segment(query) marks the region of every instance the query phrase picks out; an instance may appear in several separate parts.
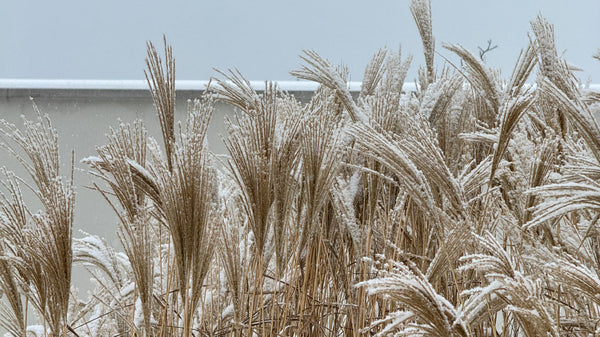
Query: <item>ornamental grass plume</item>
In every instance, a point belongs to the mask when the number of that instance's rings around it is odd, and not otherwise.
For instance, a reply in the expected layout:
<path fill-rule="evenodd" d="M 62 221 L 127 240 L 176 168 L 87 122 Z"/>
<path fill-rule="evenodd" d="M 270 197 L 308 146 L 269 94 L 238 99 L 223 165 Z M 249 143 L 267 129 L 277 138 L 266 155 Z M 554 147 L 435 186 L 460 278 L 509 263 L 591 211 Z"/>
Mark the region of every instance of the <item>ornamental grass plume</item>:
<path fill-rule="evenodd" d="M 413 58 L 385 48 L 376 51 L 365 70 L 361 90 L 354 94 L 347 87 L 348 69 L 333 64 L 313 50 L 301 54 L 301 66 L 291 74 L 320 85 L 308 102 L 301 101 L 271 81 L 258 90 L 238 71 L 219 71 L 200 99 L 188 101 L 185 121 L 175 119 L 175 64 L 171 46 L 164 39 L 164 56 L 149 42 L 146 76 L 158 117 L 161 141 L 153 137 L 140 120 L 110 128 L 105 144 L 96 148 L 96 155 L 83 159 L 94 179 L 92 186 L 115 211 L 121 247 L 113 247 L 92 233 L 73 240 L 72 231 L 75 200 L 73 176 L 61 176 L 57 131 L 43 114 L 19 127 L 1 122 L 2 147 L 17 158 L 24 168 L 24 178 L 3 168 L 0 186 L 0 325 L 11 336 L 295 336 L 592 336 L 600 333 L 600 230 L 600 129 L 594 117 L 600 112 L 596 92 L 582 87 L 556 49 L 553 26 L 540 16 L 531 22 L 532 33 L 508 80 L 461 45 L 443 45 L 445 52 L 459 56 L 461 64 L 436 64 L 431 4 L 427 1 L 413 0 L 410 7 L 422 40 L 425 59 L 416 90 L 408 92 L 404 83 Z M 216 104 L 228 104 L 236 109 L 223 138 L 228 155 L 214 156 L 207 139 L 212 118 L 219 118 Z M 79 298 L 71 282 L 72 265 L 85 265 L 95 285 L 88 299 Z M 24 196 L 23 186 L 34 191 L 34 204 Z"/>

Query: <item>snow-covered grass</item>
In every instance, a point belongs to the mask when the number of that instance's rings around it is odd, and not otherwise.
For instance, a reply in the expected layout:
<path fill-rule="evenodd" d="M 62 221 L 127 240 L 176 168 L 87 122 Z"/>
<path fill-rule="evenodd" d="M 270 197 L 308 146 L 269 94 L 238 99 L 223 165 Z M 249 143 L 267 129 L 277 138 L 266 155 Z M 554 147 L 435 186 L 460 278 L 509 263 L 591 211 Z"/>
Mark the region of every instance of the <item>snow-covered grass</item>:
<path fill-rule="evenodd" d="M 0 325 L 12 336 L 356 336 L 360 335 L 439 336 L 590 336 L 600 333 L 600 231 L 600 130 L 593 116 L 599 112 L 600 94 L 593 90 L 583 90 L 554 48 L 553 27 L 541 17 L 532 21 L 532 39 L 515 62 L 514 74 L 505 79 L 460 45 L 445 45 L 446 50 L 461 57 L 462 65 L 437 64 L 429 2 L 414 0 L 410 6 L 422 37 L 426 62 L 415 88 L 402 87 L 412 58 L 382 48 L 368 64 L 358 99 L 350 95 L 345 67 L 337 67 L 311 50 L 302 55 L 304 66 L 292 74 L 319 84 L 310 103 L 302 104 L 275 83 L 254 84 L 235 71 L 221 72 L 201 99 L 189 102 L 187 121 L 174 121 L 175 88 L 174 58 L 166 40 L 164 57 L 149 43 L 147 78 L 161 125 L 161 135 L 148 135 L 142 120 L 110 129 L 106 143 L 82 162 L 98 180 L 94 187 L 120 217 L 115 227 L 123 247 L 112 247 L 92 234 L 82 238 L 72 238 L 74 195 L 70 172 L 59 172 L 57 130 L 42 114 L 20 128 L 2 122 L 3 147 L 19 158 L 30 177 L 18 177 L 4 170 L 0 203 Z M 236 117 L 228 121 L 227 158 L 214 156 L 205 138 L 217 99 L 238 108 Z M 86 265 L 96 286 L 90 296 L 79 296 L 70 279 L 72 264 Z M 35 190 L 43 209 L 31 210 L 20 194 L 23 187 Z M 27 315 L 34 309 L 36 323 Z"/>

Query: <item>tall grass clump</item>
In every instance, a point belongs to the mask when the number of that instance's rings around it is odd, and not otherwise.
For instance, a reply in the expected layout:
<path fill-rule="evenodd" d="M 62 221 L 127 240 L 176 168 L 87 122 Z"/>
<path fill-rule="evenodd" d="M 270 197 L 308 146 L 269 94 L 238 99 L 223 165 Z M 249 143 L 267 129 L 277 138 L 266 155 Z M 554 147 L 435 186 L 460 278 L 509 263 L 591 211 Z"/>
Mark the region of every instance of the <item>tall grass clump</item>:
<path fill-rule="evenodd" d="M 3 136 L 3 147 L 15 156 L 34 183 L 25 185 L 31 189 L 42 209 L 34 213 L 24 201 L 21 190 L 22 180 L 10 172 L 2 170 L 6 178 L 2 184 L 5 190 L 0 197 L 2 245 L 2 289 L 7 295 L 8 307 L 2 307 L 2 325 L 14 336 L 24 336 L 26 331 L 27 303 L 31 303 L 43 326 L 49 336 L 63 336 L 69 329 L 67 315 L 69 310 L 72 262 L 72 236 L 74 200 L 72 165 L 70 177 L 61 177 L 58 148 L 58 137 L 48 118 L 42 116 L 38 111 L 37 121 L 24 121 L 24 129 L 20 129 L 4 121 L 0 126 Z"/>
<path fill-rule="evenodd" d="M 43 114 L 19 127 L 2 122 L 2 147 L 16 157 L 30 177 L 19 177 L 4 168 L 0 206 L 0 325 L 12 336 L 434 336 L 592 336 L 600 334 L 600 230 L 600 129 L 595 118 L 599 111 L 598 94 L 577 82 L 571 68 L 555 49 L 554 27 L 540 16 L 531 21 L 531 37 L 516 60 L 513 72 L 506 80 L 463 46 L 444 44 L 442 51 L 460 58 L 460 64 L 437 64 L 431 4 L 415 0 L 409 5 L 423 42 L 425 61 L 414 93 L 402 88 L 413 57 L 383 48 L 376 52 L 366 68 L 358 96 L 347 89 L 348 70 L 309 50 L 301 55 L 302 64 L 292 75 L 321 84 L 308 102 L 301 102 L 271 81 L 256 91 L 238 70 L 220 71 L 201 98 L 188 102 L 186 120 L 175 121 L 175 63 L 171 47 L 164 40 L 164 56 L 149 42 L 146 75 L 161 128 L 161 141 L 149 135 L 141 120 L 111 128 L 96 154 L 82 160 L 95 178 L 94 188 L 115 211 L 121 248 L 113 248 L 96 235 L 72 238 L 74 198 L 73 176 L 60 174 L 57 131 Z M 228 155 L 220 158 L 211 153 L 206 135 L 218 101 L 235 107 L 235 115 L 226 120 L 227 133 L 223 138 Z M 72 296 L 71 272 L 73 263 L 86 266 L 96 285 L 88 300 Z M 31 189 L 36 200 L 26 200 L 22 188 Z"/>

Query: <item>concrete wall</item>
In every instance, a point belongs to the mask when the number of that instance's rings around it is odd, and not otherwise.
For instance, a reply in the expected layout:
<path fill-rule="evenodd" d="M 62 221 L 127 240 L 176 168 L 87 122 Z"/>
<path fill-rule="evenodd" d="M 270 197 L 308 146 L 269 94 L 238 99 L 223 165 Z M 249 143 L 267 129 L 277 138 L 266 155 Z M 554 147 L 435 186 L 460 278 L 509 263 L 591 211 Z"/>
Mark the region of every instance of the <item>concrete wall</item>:
<path fill-rule="evenodd" d="M 72 150 L 75 155 L 75 181 L 77 188 L 75 216 L 75 229 L 102 236 L 115 246 L 119 245 L 115 232 L 117 220 L 110 208 L 98 192 L 87 189 L 96 180 L 87 172 L 88 166 L 78 162 L 83 158 L 96 154 L 95 147 L 106 143 L 106 134 L 110 128 L 118 125 L 120 121 L 128 123 L 138 118 L 142 119 L 150 135 L 154 136 L 162 144 L 160 128 L 152 100 L 147 92 L 96 91 L 32 90 L 19 90 L 0 97 L 0 117 L 17 125 L 22 125 L 22 116 L 31 119 L 37 118 L 32 105 L 34 102 L 41 112 L 49 115 L 59 134 L 63 175 L 68 175 Z M 218 135 L 226 132 L 224 124 L 224 116 L 232 114 L 232 108 L 223 104 L 218 104 L 216 113 L 212 121 L 209 142 L 213 151 L 224 153 L 224 146 Z M 178 93 L 177 104 L 177 120 L 184 120 L 188 98 L 196 97 L 200 92 Z M 5 150 L 0 149 L 0 166 L 5 166 L 18 173 L 24 172 Z M 83 235 L 75 232 L 75 238 Z M 31 199 L 31 193 L 26 194 Z"/>
<path fill-rule="evenodd" d="M 22 115 L 31 120 L 37 118 L 33 106 L 34 102 L 41 112 L 50 116 L 51 120 L 59 135 L 62 175 L 68 175 L 71 161 L 71 150 L 75 153 L 75 183 L 77 190 L 75 214 L 75 228 L 74 237 L 82 237 L 80 230 L 103 237 L 112 245 L 120 248 L 120 244 L 116 235 L 117 219 L 113 211 L 99 193 L 88 188 L 98 179 L 91 176 L 87 165 L 80 163 L 81 159 L 96 154 L 95 148 L 106 143 L 106 135 L 110 128 L 118 126 L 120 122 L 130 123 L 139 118 L 143 120 L 149 135 L 154 137 L 162 144 L 161 132 L 156 111 L 153 105 L 151 96 L 143 83 L 129 84 L 124 88 L 113 84 L 102 89 L 91 89 L 80 83 L 60 88 L 55 85 L 51 88 L 40 85 L 33 89 L 11 84 L 11 88 L 3 88 L 0 82 L 0 119 L 4 119 L 18 126 L 22 124 Z M 225 154 L 226 150 L 221 137 L 226 135 L 225 117 L 234 115 L 232 107 L 223 103 L 217 103 L 209 130 L 208 139 L 210 149 L 217 154 Z M 202 89 L 192 89 L 190 84 L 186 89 L 177 91 L 176 114 L 176 121 L 185 121 L 187 109 L 187 101 L 202 96 Z M 20 175 L 26 174 L 18 162 L 5 150 L 0 147 L 0 167 L 4 166 Z M 288 92 L 302 101 L 308 101 L 312 95 L 314 88 L 310 87 Z M 26 200 L 38 206 L 32 193 L 24 189 Z M 261 83 L 252 83 L 257 89 L 265 86 Z M 25 181 L 31 181 L 27 176 Z"/>

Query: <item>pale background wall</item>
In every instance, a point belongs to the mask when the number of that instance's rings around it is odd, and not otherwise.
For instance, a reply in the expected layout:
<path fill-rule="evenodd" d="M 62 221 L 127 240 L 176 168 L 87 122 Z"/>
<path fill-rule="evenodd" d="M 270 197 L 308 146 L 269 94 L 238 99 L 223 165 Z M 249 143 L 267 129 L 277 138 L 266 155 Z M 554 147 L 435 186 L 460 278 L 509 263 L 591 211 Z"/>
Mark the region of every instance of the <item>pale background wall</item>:
<path fill-rule="evenodd" d="M 14 89 L 2 88 L 3 84 L 0 80 L 0 119 L 4 119 L 18 126 L 22 126 L 23 117 L 31 120 L 37 118 L 33 107 L 34 103 L 43 114 L 48 114 L 59 136 L 63 175 L 68 176 L 71 160 L 71 151 L 75 152 L 75 184 L 77 188 L 75 215 L 75 231 L 81 230 L 104 237 L 115 247 L 120 247 L 115 231 L 118 221 L 113 211 L 98 192 L 87 188 L 100 181 L 90 175 L 88 166 L 80 163 L 83 158 L 96 155 L 96 147 L 106 143 L 106 135 L 112 127 L 117 127 L 120 122 L 130 123 L 137 119 L 142 119 L 149 135 L 153 137 L 162 145 L 161 133 L 157 114 L 148 90 L 105 90 L 83 89 Z M 210 150 L 219 156 L 226 153 L 223 137 L 227 134 L 225 119 L 234 115 L 233 106 L 218 102 L 209 128 L 208 139 Z M 201 97 L 202 90 L 177 90 L 176 121 L 185 122 L 188 100 Z M 26 174 L 20 165 L 4 148 L 0 147 L 0 167 L 4 166 L 20 175 Z M 312 95 L 312 91 L 289 91 L 295 97 L 304 102 Z M 36 201 L 31 194 L 27 193 L 26 201 Z M 74 237 L 81 237 L 84 235 L 76 232 Z M 29 176 L 24 178 L 30 183 Z M 0 134 L 0 141 L 4 141 Z"/>
<path fill-rule="evenodd" d="M 80 159 L 96 154 L 95 148 L 106 143 L 106 134 L 110 127 L 117 127 L 120 121 L 127 123 L 139 118 L 143 120 L 149 135 L 154 137 L 162 144 L 159 122 L 149 93 L 145 91 L 67 90 L 13 90 L 0 89 L 0 118 L 21 126 L 23 116 L 31 120 L 37 117 L 32 108 L 31 96 L 42 113 L 47 113 L 58 131 L 62 174 L 66 176 L 70 173 L 71 149 L 75 151 L 75 170 L 74 175 L 76 190 L 74 237 L 79 238 L 86 236 L 81 231 L 100 236 L 119 251 L 122 249 L 117 236 L 118 220 L 112 209 L 98 192 L 88 188 L 95 182 L 102 184 L 98 179 L 91 176 L 87 165 L 80 163 Z M 221 136 L 226 134 L 225 117 L 233 115 L 233 108 L 218 102 L 208 137 L 209 145 L 212 151 L 222 154 L 226 152 Z M 0 147 L 0 165 L 15 172 L 29 183 L 32 182 L 17 161 Z M 83 296 L 92 286 L 89 275 L 81 266 L 75 266 L 73 276 L 73 284 L 79 288 Z M 184 120 L 188 100 L 199 96 L 201 92 L 178 92 L 176 120 Z M 27 187 L 22 186 L 25 200 L 34 212 L 41 207 Z M 0 336 L 5 332 L 0 327 Z"/>
<path fill-rule="evenodd" d="M 0 116 L 12 123 L 22 126 L 22 115 L 31 120 L 37 117 L 33 110 L 30 96 L 34 97 L 35 103 L 42 112 L 49 115 L 59 135 L 63 175 L 68 175 L 70 167 L 71 150 L 75 150 L 75 181 L 77 188 L 75 215 L 76 231 L 81 230 L 104 237 L 114 246 L 120 247 L 115 231 L 118 222 L 111 209 L 98 192 L 88 189 L 94 181 L 100 181 L 89 176 L 87 165 L 79 163 L 81 159 L 96 154 L 96 147 L 106 143 L 106 134 L 111 127 L 117 127 L 120 121 L 131 124 L 137 117 L 143 120 L 150 136 L 154 136 L 162 145 L 161 134 L 157 116 L 149 93 L 144 91 L 125 92 L 121 91 L 67 90 L 13 90 L 8 94 L 0 96 Z M 220 136 L 226 134 L 225 116 L 232 115 L 233 109 L 227 105 L 218 103 L 208 137 L 211 150 L 222 154 L 226 152 Z M 178 93 L 176 119 L 184 121 L 188 99 L 200 96 L 199 92 Z M 0 164 L 20 174 L 24 173 L 19 165 L 4 149 L 0 149 Z M 83 234 L 75 232 L 75 237 L 82 237 Z"/>

